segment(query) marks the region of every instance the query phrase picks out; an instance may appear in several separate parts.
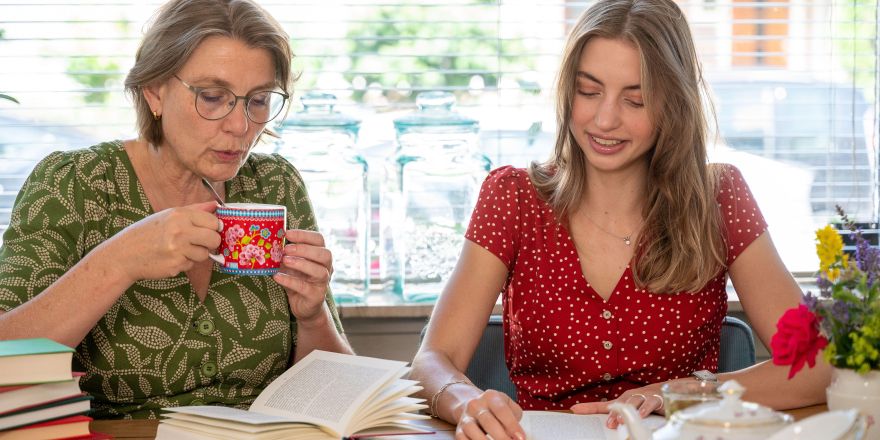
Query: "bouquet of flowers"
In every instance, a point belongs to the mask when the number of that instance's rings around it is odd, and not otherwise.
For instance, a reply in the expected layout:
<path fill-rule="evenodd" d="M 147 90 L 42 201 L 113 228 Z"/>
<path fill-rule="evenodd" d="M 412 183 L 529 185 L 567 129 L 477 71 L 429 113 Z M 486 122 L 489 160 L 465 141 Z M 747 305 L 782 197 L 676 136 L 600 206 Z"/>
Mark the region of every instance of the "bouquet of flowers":
<path fill-rule="evenodd" d="M 834 367 L 849 369 L 862 373 L 880 369 L 880 249 L 872 247 L 839 207 L 838 210 L 844 222 L 855 236 L 856 248 L 853 259 L 843 252 L 843 240 L 837 230 L 829 225 L 816 231 L 816 248 L 820 263 L 817 283 L 820 293 L 818 297 L 807 291 L 802 304 L 785 312 L 777 324 L 777 332 L 770 341 L 774 365 L 792 365 L 787 377 L 791 378 L 807 364 L 813 368 L 819 350 L 824 350 L 824 357 Z"/>

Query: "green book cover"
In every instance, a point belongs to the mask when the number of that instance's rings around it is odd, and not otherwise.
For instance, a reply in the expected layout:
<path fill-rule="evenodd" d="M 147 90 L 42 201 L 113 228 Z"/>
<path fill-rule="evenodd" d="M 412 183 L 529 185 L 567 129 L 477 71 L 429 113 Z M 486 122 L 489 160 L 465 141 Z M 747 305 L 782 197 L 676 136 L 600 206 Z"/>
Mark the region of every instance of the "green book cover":
<path fill-rule="evenodd" d="M 46 338 L 34 338 L 30 339 L 21 339 L 0 341 L 0 358 L 7 357 L 29 355 L 71 352 L 75 351 L 71 348 Z"/>

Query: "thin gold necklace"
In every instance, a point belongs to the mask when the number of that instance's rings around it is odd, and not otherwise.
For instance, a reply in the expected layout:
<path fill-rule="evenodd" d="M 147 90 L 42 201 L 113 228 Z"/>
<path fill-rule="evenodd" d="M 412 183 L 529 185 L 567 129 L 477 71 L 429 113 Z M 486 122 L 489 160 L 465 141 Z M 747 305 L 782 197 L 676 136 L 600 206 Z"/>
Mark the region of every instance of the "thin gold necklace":
<path fill-rule="evenodd" d="M 632 236 L 637 233 L 641 226 L 641 222 L 635 230 L 623 236 L 620 236 L 611 232 L 607 230 L 601 226 L 588 215 L 585 210 L 582 210 L 585 217 L 595 226 L 601 231 L 605 233 L 610 236 L 623 241 L 626 246 L 631 246 L 632 242 Z"/>

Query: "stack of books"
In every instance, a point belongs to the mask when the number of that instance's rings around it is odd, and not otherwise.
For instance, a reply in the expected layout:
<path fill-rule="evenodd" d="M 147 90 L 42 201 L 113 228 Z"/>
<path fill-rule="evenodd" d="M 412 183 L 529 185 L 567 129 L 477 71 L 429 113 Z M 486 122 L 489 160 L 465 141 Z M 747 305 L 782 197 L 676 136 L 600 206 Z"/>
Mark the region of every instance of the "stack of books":
<path fill-rule="evenodd" d="M 90 432 L 89 423 L 92 419 L 84 415 L 89 412 L 91 397 L 82 392 L 79 385 L 80 374 L 71 372 L 73 349 L 45 338 L 0 341 L 0 440 L 51 439 L 96 439 L 109 438 L 103 434 Z"/>

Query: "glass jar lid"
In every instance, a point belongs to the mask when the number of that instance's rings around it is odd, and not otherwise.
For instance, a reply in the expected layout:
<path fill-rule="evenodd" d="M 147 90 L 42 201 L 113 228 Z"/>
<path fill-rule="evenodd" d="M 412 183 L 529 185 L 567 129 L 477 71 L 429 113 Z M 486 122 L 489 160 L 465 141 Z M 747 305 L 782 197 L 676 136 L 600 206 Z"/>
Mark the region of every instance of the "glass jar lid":
<path fill-rule="evenodd" d="M 360 120 L 333 110 L 337 100 L 336 96 L 330 93 L 308 92 L 301 97 L 303 109 L 283 121 L 280 125 L 280 130 L 293 129 L 312 129 L 331 128 L 349 131 L 356 134 L 359 129 Z"/>
<path fill-rule="evenodd" d="M 394 125 L 399 133 L 422 127 L 455 127 L 462 131 L 478 131 L 478 121 L 463 115 L 454 110 L 455 97 L 452 93 L 440 91 L 422 92 L 416 98 L 418 110 L 410 114 L 394 119 Z"/>

